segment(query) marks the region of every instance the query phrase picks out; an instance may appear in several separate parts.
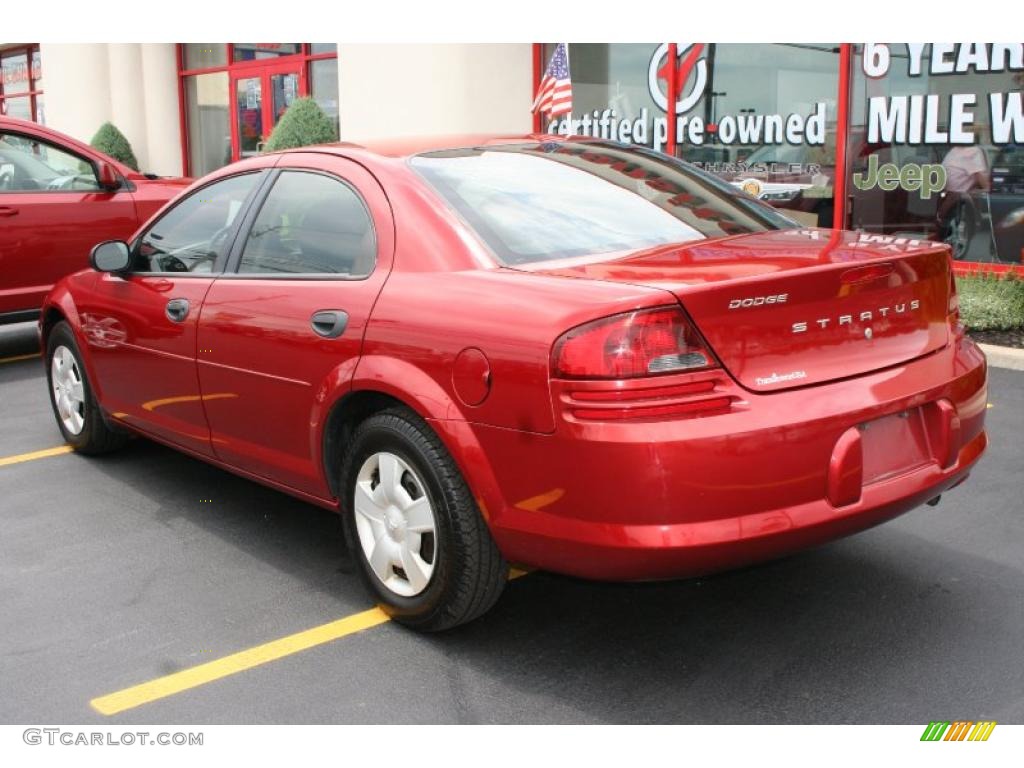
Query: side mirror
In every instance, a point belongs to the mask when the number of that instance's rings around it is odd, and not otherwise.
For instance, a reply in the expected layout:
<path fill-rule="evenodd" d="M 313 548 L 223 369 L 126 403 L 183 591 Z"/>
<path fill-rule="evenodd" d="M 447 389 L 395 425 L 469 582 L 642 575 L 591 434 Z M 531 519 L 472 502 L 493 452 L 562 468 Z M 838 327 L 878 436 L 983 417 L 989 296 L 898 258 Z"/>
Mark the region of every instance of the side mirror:
<path fill-rule="evenodd" d="M 130 262 L 130 253 L 126 243 L 118 240 L 108 240 L 95 245 L 90 254 L 90 264 L 92 268 L 100 272 L 113 273 L 120 273 L 126 271 Z"/>
<path fill-rule="evenodd" d="M 100 188 L 106 191 L 113 191 L 119 189 L 121 185 L 120 179 L 116 171 L 112 165 L 101 160 L 96 162 L 96 170 L 97 182 Z"/>

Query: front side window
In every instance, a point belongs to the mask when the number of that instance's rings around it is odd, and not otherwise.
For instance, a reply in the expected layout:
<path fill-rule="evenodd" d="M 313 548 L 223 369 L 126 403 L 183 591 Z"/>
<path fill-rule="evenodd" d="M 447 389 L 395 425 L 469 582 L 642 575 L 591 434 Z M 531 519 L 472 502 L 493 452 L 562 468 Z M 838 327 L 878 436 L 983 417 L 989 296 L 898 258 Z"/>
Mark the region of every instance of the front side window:
<path fill-rule="evenodd" d="M 0 192 L 77 191 L 100 191 L 93 164 L 79 156 L 32 137 L 10 133 L 0 133 Z"/>
<path fill-rule="evenodd" d="M 221 180 L 196 191 L 176 205 L 138 238 L 132 252 L 132 271 L 147 273 L 210 273 L 216 260 L 228 246 L 233 226 L 260 174 L 249 173 Z"/>
<path fill-rule="evenodd" d="M 671 243 L 681 243 L 793 226 L 771 208 L 728 184 L 683 163 L 650 150 L 605 142 L 572 141 L 470 148 L 429 153 L 414 157 L 410 162 L 482 238 L 501 262 L 510 265 L 603 254 L 616 254 Z"/>
<path fill-rule="evenodd" d="M 365 277 L 371 273 L 375 264 L 376 248 L 374 230 L 368 209 L 354 189 L 338 179 L 318 173 L 284 170 L 275 182 L 252 227 L 242 255 L 239 273 L 322 274 L 350 278 Z"/>

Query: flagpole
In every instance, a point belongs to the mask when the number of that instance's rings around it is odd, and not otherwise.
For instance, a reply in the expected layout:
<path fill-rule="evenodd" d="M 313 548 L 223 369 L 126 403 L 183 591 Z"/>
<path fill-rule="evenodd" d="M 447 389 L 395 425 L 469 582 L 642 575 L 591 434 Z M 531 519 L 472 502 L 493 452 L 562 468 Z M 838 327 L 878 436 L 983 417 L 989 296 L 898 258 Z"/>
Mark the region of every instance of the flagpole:
<path fill-rule="evenodd" d="M 569 54 L 569 43 L 564 43 L 565 63 L 567 76 L 571 85 L 571 70 Z M 572 109 L 570 108 L 564 119 L 568 121 L 567 136 L 573 136 L 572 118 Z"/>

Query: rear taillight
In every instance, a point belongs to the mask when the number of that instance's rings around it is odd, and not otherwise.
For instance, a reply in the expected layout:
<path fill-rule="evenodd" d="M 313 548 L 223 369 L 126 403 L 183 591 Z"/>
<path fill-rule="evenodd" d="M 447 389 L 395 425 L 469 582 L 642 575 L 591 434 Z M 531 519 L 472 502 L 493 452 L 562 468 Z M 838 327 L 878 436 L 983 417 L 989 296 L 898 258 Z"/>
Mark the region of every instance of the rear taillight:
<path fill-rule="evenodd" d="M 552 360 L 553 375 L 558 378 L 623 379 L 707 369 L 718 365 L 681 307 L 628 312 L 581 325 L 563 334 L 554 345 Z"/>

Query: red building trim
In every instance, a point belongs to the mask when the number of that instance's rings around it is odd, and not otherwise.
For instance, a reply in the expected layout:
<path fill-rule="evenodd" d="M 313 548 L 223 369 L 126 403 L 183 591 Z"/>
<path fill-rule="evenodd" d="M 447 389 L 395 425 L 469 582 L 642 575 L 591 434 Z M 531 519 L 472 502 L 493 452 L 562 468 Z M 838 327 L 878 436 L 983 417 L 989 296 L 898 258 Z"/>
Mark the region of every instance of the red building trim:
<path fill-rule="evenodd" d="M 665 149 L 665 153 L 675 157 L 676 151 L 676 128 L 677 124 L 676 105 L 680 88 L 682 84 L 678 82 L 678 71 L 677 60 L 678 56 L 677 43 L 669 43 L 667 50 L 667 60 L 668 66 L 667 75 L 667 106 L 666 115 L 667 133 Z"/>
<path fill-rule="evenodd" d="M 1015 264 L 980 262 L 958 261 L 953 263 L 953 271 L 955 275 L 964 276 L 977 276 L 988 274 L 1003 276 L 1013 273 L 1024 278 L 1024 264 Z"/>
<path fill-rule="evenodd" d="M 847 179 L 848 175 L 847 158 L 849 127 L 850 103 L 852 88 L 852 43 L 841 43 L 839 51 L 839 62 L 837 108 L 836 156 L 833 186 L 833 229 L 845 229 L 847 224 Z"/>
<path fill-rule="evenodd" d="M 184 82 L 180 74 L 184 68 L 183 51 L 183 46 L 179 43 L 176 47 L 176 55 L 177 69 L 179 73 L 178 84 L 179 122 L 180 129 L 182 161 L 181 167 L 183 175 L 190 175 L 190 156 L 189 139 L 186 118 L 186 104 Z"/>

